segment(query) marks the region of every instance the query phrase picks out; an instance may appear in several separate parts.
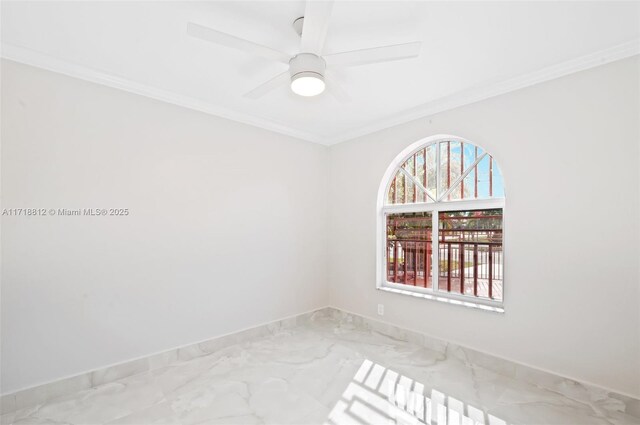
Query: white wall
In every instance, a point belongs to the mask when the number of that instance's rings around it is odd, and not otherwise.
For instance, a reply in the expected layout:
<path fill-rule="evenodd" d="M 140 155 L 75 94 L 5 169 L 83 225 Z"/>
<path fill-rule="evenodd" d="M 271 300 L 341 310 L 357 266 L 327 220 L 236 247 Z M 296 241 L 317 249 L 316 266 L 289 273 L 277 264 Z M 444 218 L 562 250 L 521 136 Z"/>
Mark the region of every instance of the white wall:
<path fill-rule="evenodd" d="M 384 320 L 486 352 L 640 397 L 639 184 L 639 61 L 636 57 L 507 94 L 383 131 L 331 147 L 329 156 L 330 302 L 337 307 L 372 317 L 376 315 L 376 303 L 386 304 Z M 495 156 L 504 175 L 507 197 L 505 216 L 505 315 L 491 313 L 375 290 L 376 194 L 387 166 L 402 149 L 421 138 L 442 133 L 457 135 L 477 142 Z"/>
<path fill-rule="evenodd" d="M 327 148 L 141 97 L 3 60 L 2 69 L 2 208 L 130 208 L 128 217 L 4 217 L 2 221 L 2 393 L 6 393 L 29 386 L 325 306 L 329 300 L 326 282 L 326 182 Z"/>
<path fill-rule="evenodd" d="M 327 149 L 319 146 L 126 93 L 6 61 L 2 65 L 2 208 L 130 208 L 129 217 L 6 217 L 2 219 L 2 389 L 3 393 L 327 305 L 374 317 L 377 302 L 386 304 L 384 320 L 510 359 L 640 397 L 639 184 L 640 152 L 638 58 L 618 62 L 359 138 Z M 456 134 L 482 144 L 499 162 L 506 181 L 506 314 L 500 315 L 375 290 L 375 199 L 383 172 L 398 152 L 420 138 L 439 133 Z"/>

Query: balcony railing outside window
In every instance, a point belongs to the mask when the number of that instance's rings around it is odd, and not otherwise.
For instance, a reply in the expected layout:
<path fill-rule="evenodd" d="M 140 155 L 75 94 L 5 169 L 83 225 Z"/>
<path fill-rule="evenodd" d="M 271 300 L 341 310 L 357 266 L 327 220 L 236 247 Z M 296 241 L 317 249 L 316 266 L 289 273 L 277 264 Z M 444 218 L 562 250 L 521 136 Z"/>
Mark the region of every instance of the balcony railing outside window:
<path fill-rule="evenodd" d="M 387 239 L 388 243 L 387 252 L 387 261 L 388 281 L 393 282 L 428 288 L 432 288 L 432 234 L 431 230 L 432 222 L 432 217 L 430 212 L 423 213 L 393 214 L 387 215 Z"/>
<path fill-rule="evenodd" d="M 439 212 L 439 270 L 438 288 L 442 291 L 492 299 L 501 301 L 503 293 L 502 210 L 478 210 L 474 211 Z M 388 214 L 387 219 L 387 280 L 391 282 L 432 289 L 433 263 L 432 218 L 430 212 L 416 213 Z"/>

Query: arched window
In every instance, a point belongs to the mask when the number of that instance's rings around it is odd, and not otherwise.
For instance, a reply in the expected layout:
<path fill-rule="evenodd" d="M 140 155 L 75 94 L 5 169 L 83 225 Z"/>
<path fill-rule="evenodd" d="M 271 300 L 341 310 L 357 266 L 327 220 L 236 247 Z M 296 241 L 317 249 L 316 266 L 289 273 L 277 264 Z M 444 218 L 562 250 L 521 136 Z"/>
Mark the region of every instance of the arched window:
<path fill-rule="evenodd" d="M 498 165 L 491 155 L 478 146 L 459 137 L 442 135 L 422 140 L 405 149 L 388 168 L 380 188 L 378 200 L 378 242 L 379 250 L 378 287 L 398 292 L 405 292 L 455 303 L 467 304 L 502 311 L 504 288 L 503 212 L 505 203 L 503 178 Z"/>

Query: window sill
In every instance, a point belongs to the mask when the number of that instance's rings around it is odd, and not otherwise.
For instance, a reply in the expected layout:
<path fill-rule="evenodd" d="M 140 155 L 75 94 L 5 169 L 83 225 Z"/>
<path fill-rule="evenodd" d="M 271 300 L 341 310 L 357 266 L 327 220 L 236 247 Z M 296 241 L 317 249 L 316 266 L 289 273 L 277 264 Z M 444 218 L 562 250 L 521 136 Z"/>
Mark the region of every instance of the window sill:
<path fill-rule="evenodd" d="M 413 297 L 431 300 L 475 309 L 497 313 L 505 313 L 504 307 L 498 306 L 488 305 L 476 302 L 456 299 L 436 294 L 403 289 L 387 286 L 379 286 L 377 289 L 382 291 L 404 295 L 408 295 Z"/>

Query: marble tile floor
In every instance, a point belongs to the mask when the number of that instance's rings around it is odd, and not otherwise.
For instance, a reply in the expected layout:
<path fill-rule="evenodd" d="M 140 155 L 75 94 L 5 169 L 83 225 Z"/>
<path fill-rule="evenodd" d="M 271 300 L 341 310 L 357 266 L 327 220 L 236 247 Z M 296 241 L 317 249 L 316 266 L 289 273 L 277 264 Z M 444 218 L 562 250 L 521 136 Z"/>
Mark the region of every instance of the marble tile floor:
<path fill-rule="evenodd" d="M 625 413 L 609 399 L 587 401 L 569 397 L 468 364 L 455 357 L 375 332 L 366 327 L 328 317 L 319 317 L 289 329 L 282 329 L 269 336 L 258 338 L 228 347 L 210 354 L 85 390 L 32 407 L 6 414 L 1 417 L 1 424 L 313 424 L 340 425 L 387 424 L 488 425 L 527 424 L 640 424 L 640 420 Z"/>

